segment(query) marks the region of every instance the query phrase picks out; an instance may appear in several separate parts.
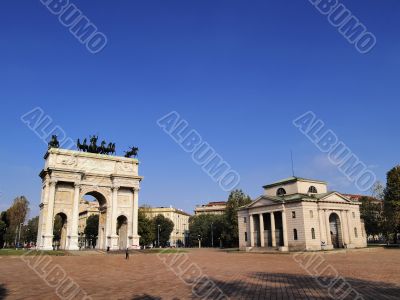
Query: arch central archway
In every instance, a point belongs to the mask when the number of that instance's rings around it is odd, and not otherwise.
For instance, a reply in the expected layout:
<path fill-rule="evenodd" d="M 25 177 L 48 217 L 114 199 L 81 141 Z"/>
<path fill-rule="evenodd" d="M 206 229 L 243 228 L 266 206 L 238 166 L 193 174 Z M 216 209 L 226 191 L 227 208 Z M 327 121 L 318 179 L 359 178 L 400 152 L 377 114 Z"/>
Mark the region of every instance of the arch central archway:
<path fill-rule="evenodd" d="M 80 201 L 79 214 L 79 248 L 87 248 L 106 249 L 106 237 L 107 215 L 107 201 L 105 196 L 98 191 L 89 191 L 84 193 Z"/>
<path fill-rule="evenodd" d="M 329 217 L 330 231 L 332 244 L 334 248 L 340 248 L 343 246 L 343 242 L 341 229 L 341 225 L 339 216 L 335 213 L 332 213 Z"/>

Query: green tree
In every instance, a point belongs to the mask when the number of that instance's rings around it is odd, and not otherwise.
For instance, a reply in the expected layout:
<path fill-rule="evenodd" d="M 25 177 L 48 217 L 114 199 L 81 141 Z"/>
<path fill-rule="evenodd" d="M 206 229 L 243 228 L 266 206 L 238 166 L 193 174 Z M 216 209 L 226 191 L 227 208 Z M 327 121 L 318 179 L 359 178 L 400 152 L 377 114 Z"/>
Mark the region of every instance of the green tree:
<path fill-rule="evenodd" d="M 15 241 L 16 232 L 20 225 L 24 223 L 28 214 L 29 210 L 29 202 L 25 196 L 21 196 L 14 199 L 13 203 L 10 208 L 6 211 L 7 229 L 5 235 L 5 241 L 10 245 L 14 245 Z"/>
<path fill-rule="evenodd" d="M 146 217 L 145 211 L 141 208 L 139 208 L 138 213 L 138 233 L 140 236 L 140 245 L 145 246 L 147 246 L 151 244 L 155 239 L 153 222 L 150 218 Z"/>
<path fill-rule="evenodd" d="M 242 190 L 234 190 L 229 195 L 225 212 L 226 222 L 225 230 L 222 237 L 226 246 L 234 246 L 234 247 L 238 246 L 239 241 L 238 232 L 238 219 L 237 214 L 238 208 L 251 203 L 251 199 L 248 195 L 244 194 Z"/>
<path fill-rule="evenodd" d="M 382 205 L 378 203 L 376 198 L 368 197 L 369 196 L 364 196 L 360 198 L 361 205 L 360 210 L 361 217 L 364 221 L 365 229 L 368 236 L 377 236 L 383 233 L 382 227 L 383 215 L 382 217 L 383 212 Z"/>
<path fill-rule="evenodd" d="M 159 232 L 159 242 L 160 246 L 164 246 L 162 247 L 168 246 L 168 242 L 170 238 L 170 236 L 174 228 L 174 223 L 169 219 L 160 214 L 153 219 L 153 230 L 156 242 L 158 238 L 158 230 Z"/>
<path fill-rule="evenodd" d="M 396 166 L 390 170 L 387 174 L 387 179 L 386 188 L 384 194 L 384 205 L 385 225 L 386 233 L 387 237 L 392 236 L 394 243 L 397 243 L 397 235 L 399 231 L 400 227 L 400 166 Z"/>
<path fill-rule="evenodd" d="M 23 240 L 28 243 L 36 243 L 37 239 L 38 226 L 39 220 L 39 216 L 37 216 L 27 221 L 27 226 L 24 226 L 22 231 L 23 233 Z"/>
<path fill-rule="evenodd" d="M 218 247 L 220 244 L 220 240 L 222 236 L 225 229 L 226 225 L 225 215 L 220 215 L 203 214 L 199 215 L 193 216 L 189 218 L 189 233 L 190 231 L 189 240 L 190 246 L 197 247 L 199 238 L 201 239 L 201 243 L 202 247 Z"/>
<path fill-rule="evenodd" d="M 84 230 L 85 235 L 87 240 L 88 240 L 90 245 L 95 248 L 98 235 L 99 219 L 99 215 L 92 215 L 88 217 L 86 221 L 86 226 Z"/>

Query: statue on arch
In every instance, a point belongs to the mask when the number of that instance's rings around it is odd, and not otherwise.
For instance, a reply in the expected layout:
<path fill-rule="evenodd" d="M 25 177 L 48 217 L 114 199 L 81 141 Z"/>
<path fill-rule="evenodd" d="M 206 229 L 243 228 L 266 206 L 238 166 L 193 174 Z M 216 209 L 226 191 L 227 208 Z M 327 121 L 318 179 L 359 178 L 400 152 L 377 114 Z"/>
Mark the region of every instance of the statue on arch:
<path fill-rule="evenodd" d="M 57 136 L 58 135 L 52 135 L 51 139 L 48 143 L 48 149 L 55 148 L 59 148 L 59 142 Z"/>
<path fill-rule="evenodd" d="M 126 151 L 125 152 L 125 157 L 129 158 L 133 156 L 135 158 L 137 157 L 139 149 L 138 147 L 130 147 L 130 150 Z"/>

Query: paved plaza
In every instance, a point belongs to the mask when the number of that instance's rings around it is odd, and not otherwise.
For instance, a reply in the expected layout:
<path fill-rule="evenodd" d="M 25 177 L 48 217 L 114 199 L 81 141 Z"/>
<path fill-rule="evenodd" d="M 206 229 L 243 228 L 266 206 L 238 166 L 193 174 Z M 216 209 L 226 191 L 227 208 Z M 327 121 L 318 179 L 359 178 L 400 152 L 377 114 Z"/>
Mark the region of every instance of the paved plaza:
<path fill-rule="evenodd" d="M 77 290 L 76 299 L 84 299 L 85 293 L 93 299 L 197 299 L 202 297 L 214 299 L 331 299 L 330 294 L 335 292 L 333 288 L 323 287 L 325 283 L 333 282 L 332 278 L 342 278 L 346 281 L 337 281 L 337 286 L 345 282 L 346 288 L 337 289 L 339 297 L 344 295 L 339 293 L 344 290 L 352 293 L 344 298 L 355 299 L 358 291 L 365 299 L 397 299 L 400 294 L 400 251 L 378 248 L 365 249 L 312 254 L 314 259 L 318 259 L 319 263 L 310 264 L 307 269 L 308 256 L 284 254 L 239 253 L 205 249 L 192 249 L 183 254 L 142 254 L 135 251 L 127 261 L 123 254 L 100 254 L 54 257 L 47 256 L 45 261 L 23 260 L 19 257 L 0 256 L 0 299 L 59 299 L 56 293 L 70 295 L 58 285 L 57 277 L 65 276 L 75 288 L 79 286 L 81 290 Z M 325 269 L 325 277 L 311 277 L 316 268 Z M 31 269 L 28 264 L 33 265 L 38 262 L 36 269 Z M 47 274 L 45 279 L 38 275 Z M 196 278 L 202 278 L 194 283 Z"/>

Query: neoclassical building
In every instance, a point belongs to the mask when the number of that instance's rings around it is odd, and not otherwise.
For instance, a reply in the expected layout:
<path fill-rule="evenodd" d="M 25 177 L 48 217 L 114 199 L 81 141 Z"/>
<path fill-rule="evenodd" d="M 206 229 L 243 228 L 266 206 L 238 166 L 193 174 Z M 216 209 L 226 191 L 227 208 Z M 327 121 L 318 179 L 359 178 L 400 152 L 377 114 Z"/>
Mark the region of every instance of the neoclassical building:
<path fill-rule="evenodd" d="M 40 175 L 42 179 L 42 191 L 37 242 L 37 248 L 43 250 L 51 250 L 53 245 L 53 234 L 54 220 L 57 215 L 62 218 L 61 247 L 68 250 L 79 250 L 78 236 L 80 204 L 85 195 L 89 195 L 95 198 L 98 203 L 99 223 L 97 248 L 102 249 L 109 247 L 113 250 L 139 247 L 138 224 L 138 202 L 139 184 L 142 179 L 138 174 L 138 159 L 52 148 L 45 155 L 45 166 Z"/>
<path fill-rule="evenodd" d="M 171 207 L 154 207 L 156 208 L 148 207 L 142 208 L 148 218 L 154 218 L 160 214 L 169 219 L 174 223 L 174 228 L 171 234 L 169 242 L 171 246 L 179 247 L 180 246 L 186 246 L 189 230 L 189 218 L 191 215 L 187 213 L 182 210 Z"/>
<path fill-rule="evenodd" d="M 249 204 L 238 209 L 239 239 L 239 245 L 242 250 L 251 250 L 255 248 L 263 248 L 278 249 L 282 251 L 292 251 L 323 250 L 337 248 L 347 248 L 366 247 L 366 235 L 363 222 L 360 218 L 359 202 L 351 200 L 345 196 L 335 191 L 328 192 L 326 182 L 296 177 L 286 179 L 264 186 L 264 194 L 259 197 Z"/>

